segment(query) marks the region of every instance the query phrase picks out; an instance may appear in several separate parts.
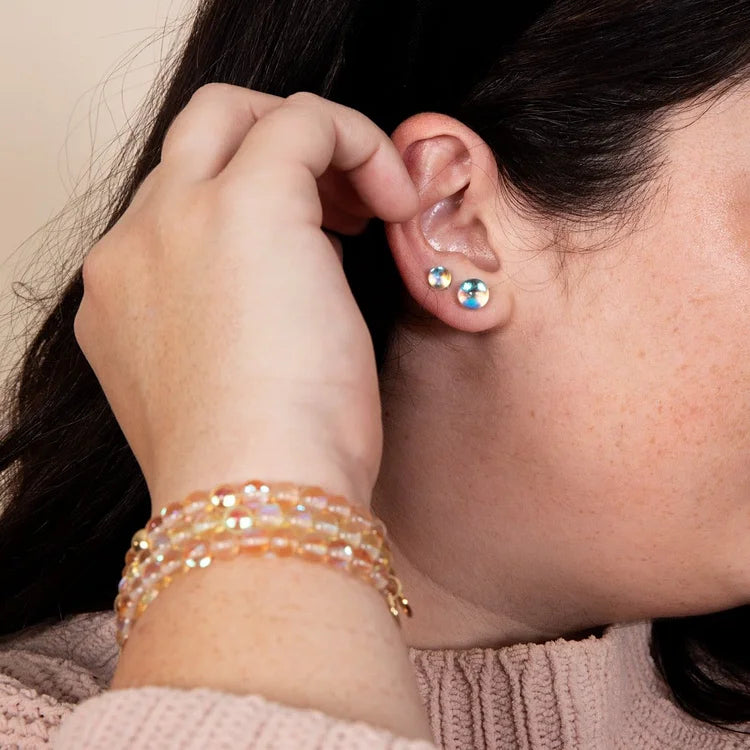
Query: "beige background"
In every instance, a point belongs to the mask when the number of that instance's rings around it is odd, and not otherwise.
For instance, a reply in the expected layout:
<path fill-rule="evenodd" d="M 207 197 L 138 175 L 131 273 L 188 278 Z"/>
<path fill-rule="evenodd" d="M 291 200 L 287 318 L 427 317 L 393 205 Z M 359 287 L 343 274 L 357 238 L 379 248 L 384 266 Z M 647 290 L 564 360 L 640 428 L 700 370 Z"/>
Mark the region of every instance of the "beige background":
<path fill-rule="evenodd" d="M 41 228 L 62 209 L 68 200 L 85 189 L 93 158 L 96 172 L 104 168 L 129 117 L 134 114 L 172 41 L 180 37 L 178 21 L 184 20 L 192 5 L 182 0 L 132 0 L 117 3 L 98 0 L 67 0 L 63 3 L 47 1 L 3 0 L 0 5 L 0 225 L 2 232 L 0 254 L 0 384 L 23 342 L 20 338 L 26 318 L 13 298 L 10 285 L 17 280 L 31 281 L 28 264 L 37 262 L 32 276 L 45 275 L 44 264 L 52 265 L 39 251 Z"/>

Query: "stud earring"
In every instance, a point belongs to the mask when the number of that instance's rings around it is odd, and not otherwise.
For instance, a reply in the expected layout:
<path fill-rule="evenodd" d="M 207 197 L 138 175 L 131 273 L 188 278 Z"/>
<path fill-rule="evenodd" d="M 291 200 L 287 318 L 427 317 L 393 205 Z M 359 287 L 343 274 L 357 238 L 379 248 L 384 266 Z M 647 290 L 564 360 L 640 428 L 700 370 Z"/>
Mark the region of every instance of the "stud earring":
<path fill-rule="evenodd" d="M 470 279 L 463 282 L 460 286 L 457 292 L 458 299 L 461 305 L 470 309 L 478 309 L 485 306 L 489 298 L 489 292 L 485 283 L 479 279 Z"/>
<path fill-rule="evenodd" d="M 452 276 L 451 272 L 442 266 L 437 266 L 430 269 L 428 273 L 428 284 L 433 288 L 439 290 L 447 288 L 451 284 Z"/>

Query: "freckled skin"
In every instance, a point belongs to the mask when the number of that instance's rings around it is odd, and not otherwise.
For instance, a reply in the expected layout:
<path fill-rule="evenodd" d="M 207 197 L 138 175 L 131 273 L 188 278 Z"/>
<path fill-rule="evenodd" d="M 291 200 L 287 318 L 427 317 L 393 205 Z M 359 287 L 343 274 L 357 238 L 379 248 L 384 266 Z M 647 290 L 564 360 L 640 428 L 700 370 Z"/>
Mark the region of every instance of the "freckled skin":
<path fill-rule="evenodd" d="M 486 229 L 502 262 L 498 280 L 513 288 L 513 318 L 480 338 L 450 328 L 431 335 L 422 330 L 401 352 L 397 383 L 386 397 L 386 447 L 374 506 L 393 530 L 404 568 L 413 582 L 415 610 L 422 602 L 432 624 L 409 623 L 407 636 L 413 644 L 473 644 L 542 639 L 619 621 L 720 610 L 750 602 L 750 139 L 750 88 L 744 85 L 696 119 L 695 111 L 670 116 L 676 128 L 664 142 L 667 164 L 638 223 L 631 232 L 589 231 L 571 237 L 573 247 L 602 246 L 569 258 L 570 292 L 556 282 L 551 254 L 530 240 L 509 242 L 508 237 L 539 237 L 530 218 L 502 216 Z"/>

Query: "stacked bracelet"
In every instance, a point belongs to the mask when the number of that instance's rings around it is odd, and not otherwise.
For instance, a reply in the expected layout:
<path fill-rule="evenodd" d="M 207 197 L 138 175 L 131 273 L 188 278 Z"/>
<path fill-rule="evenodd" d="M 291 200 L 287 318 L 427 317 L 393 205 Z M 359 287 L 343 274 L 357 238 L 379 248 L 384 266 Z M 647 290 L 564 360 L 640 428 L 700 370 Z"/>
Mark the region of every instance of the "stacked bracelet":
<path fill-rule="evenodd" d="M 384 523 L 362 507 L 352 505 L 345 497 L 326 493 L 319 487 L 299 485 L 289 482 L 266 482 L 251 480 L 242 484 L 224 484 L 211 491 L 195 491 L 181 501 L 164 507 L 133 535 L 131 548 L 127 552 L 114 608 L 117 616 L 117 642 L 122 649 L 135 622 L 145 609 L 178 574 L 209 566 L 214 559 L 228 559 L 240 553 L 266 557 L 295 557 L 325 564 L 353 575 L 371 584 L 383 595 L 396 622 L 400 627 L 399 606 L 409 618 L 412 612 L 393 569 Z"/>

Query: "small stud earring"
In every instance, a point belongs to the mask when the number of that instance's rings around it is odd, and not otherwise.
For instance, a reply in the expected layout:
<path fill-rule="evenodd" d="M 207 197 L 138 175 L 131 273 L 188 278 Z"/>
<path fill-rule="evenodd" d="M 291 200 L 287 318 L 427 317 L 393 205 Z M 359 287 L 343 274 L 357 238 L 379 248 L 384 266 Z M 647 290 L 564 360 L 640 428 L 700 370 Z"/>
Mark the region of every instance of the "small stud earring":
<path fill-rule="evenodd" d="M 430 269 L 428 273 L 428 284 L 433 288 L 439 290 L 447 288 L 451 284 L 452 276 L 451 272 L 442 266 L 437 266 Z"/>
<path fill-rule="evenodd" d="M 489 292 L 485 283 L 479 279 L 470 279 L 463 282 L 459 288 L 457 294 L 460 304 L 465 307 L 471 309 L 478 309 L 485 306 L 489 298 Z"/>

